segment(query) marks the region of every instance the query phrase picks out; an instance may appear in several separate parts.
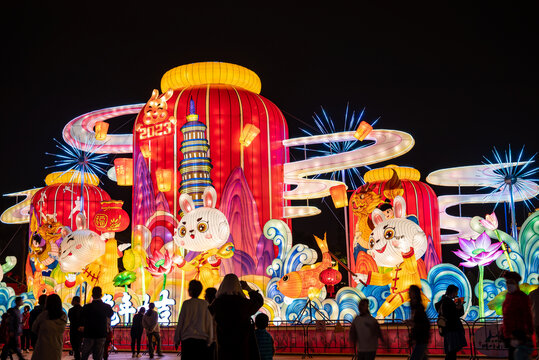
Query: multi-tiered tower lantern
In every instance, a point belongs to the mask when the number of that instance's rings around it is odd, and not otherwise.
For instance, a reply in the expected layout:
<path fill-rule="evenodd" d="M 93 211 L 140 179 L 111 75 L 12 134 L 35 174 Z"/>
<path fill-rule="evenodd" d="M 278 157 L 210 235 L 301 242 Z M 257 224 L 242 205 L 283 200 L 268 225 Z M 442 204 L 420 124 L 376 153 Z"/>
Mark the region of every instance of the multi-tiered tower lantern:
<path fill-rule="evenodd" d="M 205 188 L 211 185 L 210 172 L 212 167 L 210 159 L 208 155 L 209 146 L 206 137 L 206 125 L 198 120 L 198 116 L 196 113 L 194 101 L 190 100 L 190 113 L 186 118 L 187 122 L 180 129 L 183 135 L 180 150 L 183 154 L 183 158 L 180 163 L 179 171 L 181 176 L 180 193 L 185 193 L 190 195 L 193 199 L 196 208 L 203 205 L 202 196 Z"/>

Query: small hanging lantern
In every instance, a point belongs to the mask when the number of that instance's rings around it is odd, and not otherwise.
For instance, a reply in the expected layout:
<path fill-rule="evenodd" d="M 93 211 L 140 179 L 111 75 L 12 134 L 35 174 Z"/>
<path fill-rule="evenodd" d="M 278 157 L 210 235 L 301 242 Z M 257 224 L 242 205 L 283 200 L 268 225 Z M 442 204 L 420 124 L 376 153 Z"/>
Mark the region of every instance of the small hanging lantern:
<path fill-rule="evenodd" d="M 169 169 L 160 169 L 156 170 L 156 178 L 159 192 L 166 192 L 171 190 L 172 176 L 172 171 Z"/>
<path fill-rule="evenodd" d="M 128 227 L 129 223 L 129 216 L 126 211 L 122 209 L 123 201 L 119 200 L 112 200 L 108 201 L 101 201 L 101 208 L 94 217 L 94 224 L 97 230 L 104 232 L 120 232 L 124 230 Z"/>
<path fill-rule="evenodd" d="M 149 143 L 144 143 L 140 145 L 140 150 L 143 156 L 143 157 L 147 159 L 147 158 L 151 157 L 151 151 Z"/>
<path fill-rule="evenodd" d="M 364 121 L 361 121 L 354 135 L 354 137 L 358 139 L 359 141 L 363 141 L 370 133 L 373 129 L 371 125 Z"/>
<path fill-rule="evenodd" d="M 133 186 L 133 160 L 130 158 L 115 158 L 114 162 L 116 173 L 117 184 L 120 186 Z"/>
<path fill-rule="evenodd" d="M 259 128 L 252 124 L 246 124 L 241 132 L 240 138 L 239 141 L 242 146 L 247 147 L 248 147 L 260 132 Z"/>
<path fill-rule="evenodd" d="M 346 191 L 347 187 L 343 184 L 339 185 L 337 185 L 330 188 L 330 192 L 335 208 L 341 208 L 347 206 L 348 206 L 348 199 Z"/>
<path fill-rule="evenodd" d="M 95 123 L 94 127 L 95 135 L 95 139 L 99 141 L 103 141 L 106 139 L 109 126 L 108 122 L 99 121 Z"/>
<path fill-rule="evenodd" d="M 338 284 L 341 280 L 342 279 L 342 275 L 339 271 L 331 267 L 324 270 L 320 273 L 320 281 L 327 286 L 327 290 L 330 297 L 334 297 L 334 285 Z"/>

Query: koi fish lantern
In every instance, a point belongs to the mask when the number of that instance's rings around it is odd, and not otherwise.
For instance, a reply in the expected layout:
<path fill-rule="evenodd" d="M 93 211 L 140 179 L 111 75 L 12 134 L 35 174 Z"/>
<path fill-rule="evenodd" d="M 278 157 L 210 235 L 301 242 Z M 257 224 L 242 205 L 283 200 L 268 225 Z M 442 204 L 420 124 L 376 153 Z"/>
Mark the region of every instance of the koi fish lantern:
<path fill-rule="evenodd" d="M 377 317 L 383 319 L 404 303 L 409 301 L 408 289 L 412 284 L 421 288 L 421 281 L 416 259 L 420 258 L 427 250 L 427 238 L 422 229 L 414 222 L 406 218 L 406 206 L 404 198 L 397 195 L 394 200 L 394 218 L 387 219 L 381 209 L 375 209 L 372 214 L 372 219 L 375 227 L 369 237 L 368 252 L 379 267 L 389 267 L 392 271 L 385 273 L 381 273 L 374 271 L 370 271 L 366 274 L 356 273 L 354 280 L 363 284 L 381 286 L 390 285 L 390 294 L 380 308 Z M 424 304 L 428 304 L 429 300 L 422 293 L 422 300 Z"/>
<path fill-rule="evenodd" d="M 303 266 L 303 268 L 297 271 L 291 272 L 283 276 L 277 283 L 277 289 L 284 295 L 290 298 L 298 298 L 307 297 L 312 298 L 318 295 L 325 284 L 321 279 L 321 273 L 332 266 L 330 253 L 327 244 L 326 236 L 324 233 L 324 239 L 321 239 L 315 236 L 314 237 L 323 255 L 322 257 L 322 261 L 316 264 Z"/>

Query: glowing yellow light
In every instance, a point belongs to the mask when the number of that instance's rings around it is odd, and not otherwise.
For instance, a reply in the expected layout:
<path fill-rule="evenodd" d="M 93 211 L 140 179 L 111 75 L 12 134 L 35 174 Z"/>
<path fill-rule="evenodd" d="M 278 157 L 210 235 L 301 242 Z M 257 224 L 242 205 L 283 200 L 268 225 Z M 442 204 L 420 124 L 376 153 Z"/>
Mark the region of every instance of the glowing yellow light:
<path fill-rule="evenodd" d="M 330 188 L 330 192 L 335 208 L 340 208 L 344 207 L 348 205 L 348 200 L 346 192 L 346 188 L 347 189 L 346 185 L 338 185 Z"/>
<path fill-rule="evenodd" d="M 210 84 L 221 84 L 235 86 L 259 94 L 261 89 L 261 85 L 260 78 L 252 71 L 244 67 L 234 64 L 219 62 L 202 62 L 179 66 L 168 71 L 164 74 L 161 80 L 161 88 L 164 93 L 170 89 L 174 90 L 191 86 Z"/>
<path fill-rule="evenodd" d="M 156 178 L 159 192 L 166 192 L 171 190 L 171 186 L 172 172 L 170 169 L 160 169 L 156 170 Z"/>
<path fill-rule="evenodd" d="M 114 162 L 116 173 L 117 184 L 120 186 L 133 186 L 133 160 L 130 158 L 115 158 Z"/>
<path fill-rule="evenodd" d="M 106 122 L 102 121 L 97 121 L 99 122 L 96 122 L 94 127 L 95 135 L 95 139 L 99 141 L 103 141 L 106 139 L 109 126 L 110 125 Z"/>
<path fill-rule="evenodd" d="M 67 183 L 81 183 L 81 172 L 74 170 L 71 170 L 63 172 L 55 172 L 51 173 L 46 176 L 45 181 L 46 185 L 49 186 L 54 184 Z M 88 173 L 84 173 L 84 183 L 87 184 L 97 186 L 99 185 L 99 179 L 96 175 Z"/>
<path fill-rule="evenodd" d="M 144 158 L 148 158 L 151 157 L 151 150 L 149 146 L 149 144 L 141 144 L 140 147 L 141 152 Z"/>
<path fill-rule="evenodd" d="M 390 180 L 393 175 L 393 171 L 395 171 L 400 180 L 405 180 L 420 181 L 420 172 L 414 168 L 408 167 L 401 167 L 394 165 L 389 165 L 383 168 L 375 169 L 369 171 L 365 173 L 364 178 L 365 182 L 377 182 Z"/>
<path fill-rule="evenodd" d="M 358 139 L 359 141 L 363 141 L 370 133 L 373 129 L 371 125 L 364 121 L 361 121 L 354 135 L 354 137 Z"/>
<path fill-rule="evenodd" d="M 246 124 L 241 133 L 239 141 L 244 147 L 248 147 L 260 132 L 260 131 L 255 125 L 251 124 Z"/>

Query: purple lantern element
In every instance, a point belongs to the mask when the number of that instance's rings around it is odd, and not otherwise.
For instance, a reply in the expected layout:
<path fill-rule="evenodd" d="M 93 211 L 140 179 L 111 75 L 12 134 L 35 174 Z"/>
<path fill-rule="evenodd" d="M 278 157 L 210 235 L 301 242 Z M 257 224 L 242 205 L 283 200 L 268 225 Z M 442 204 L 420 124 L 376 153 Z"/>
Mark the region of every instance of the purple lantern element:
<path fill-rule="evenodd" d="M 461 249 L 452 252 L 465 261 L 460 263 L 460 265 L 469 268 L 477 266 L 484 266 L 488 265 L 497 259 L 504 251 L 500 249 L 501 245 L 500 242 L 492 244 L 489 236 L 484 232 L 477 238 L 468 240 L 463 238 L 459 238 L 459 244 Z"/>

